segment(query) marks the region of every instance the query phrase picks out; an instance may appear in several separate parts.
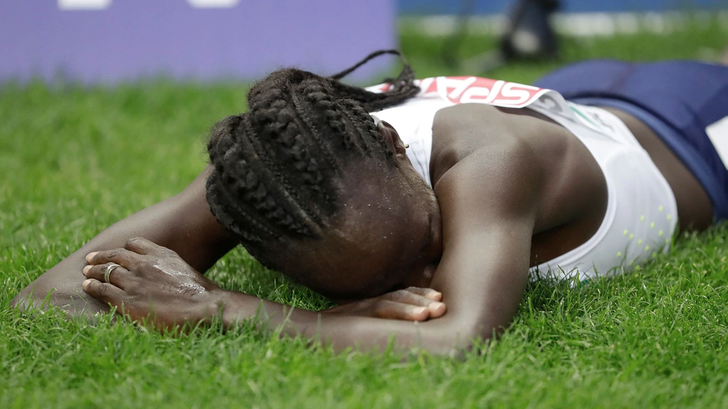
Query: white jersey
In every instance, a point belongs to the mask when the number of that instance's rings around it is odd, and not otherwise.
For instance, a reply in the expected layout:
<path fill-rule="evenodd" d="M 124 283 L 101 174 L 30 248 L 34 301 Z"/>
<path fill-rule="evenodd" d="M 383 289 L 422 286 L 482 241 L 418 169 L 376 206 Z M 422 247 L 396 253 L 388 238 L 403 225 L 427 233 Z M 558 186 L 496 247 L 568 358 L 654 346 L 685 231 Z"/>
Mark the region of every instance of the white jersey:
<path fill-rule="evenodd" d="M 432 145 L 432 126 L 435 113 L 442 108 L 462 103 L 481 103 L 503 107 L 531 109 L 553 120 L 571 132 L 585 145 L 601 168 L 607 184 L 608 201 L 604 219 L 596 233 L 582 245 L 558 257 L 530 269 L 532 278 L 544 277 L 588 279 L 594 277 L 621 273 L 624 269 L 649 259 L 659 252 L 667 252 L 677 224 L 677 207 L 674 195 L 667 182 L 645 151 L 622 121 L 609 112 L 599 108 L 575 104 L 565 100 L 558 92 L 526 85 L 475 77 L 437 77 L 419 80 L 420 93 L 403 104 L 374 113 L 377 117 L 390 123 L 398 132 L 404 143 L 409 145 L 408 156 L 414 167 L 427 183 L 432 186 L 429 169 Z M 386 91 L 388 84 L 367 88 L 372 92 Z"/>

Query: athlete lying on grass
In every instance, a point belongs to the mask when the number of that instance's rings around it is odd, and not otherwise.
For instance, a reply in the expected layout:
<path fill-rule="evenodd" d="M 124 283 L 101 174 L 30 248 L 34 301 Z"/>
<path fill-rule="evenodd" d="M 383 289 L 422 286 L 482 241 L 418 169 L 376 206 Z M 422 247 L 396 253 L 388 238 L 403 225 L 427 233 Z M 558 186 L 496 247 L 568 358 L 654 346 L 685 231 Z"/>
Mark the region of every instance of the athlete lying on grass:
<path fill-rule="evenodd" d="M 116 223 L 31 284 L 12 302 L 29 304 L 50 295 L 51 303 L 76 312 L 107 311 L 110 304 L 134 319 L 149 317 L 158 328 L 205 322 L 218 315 L 228 327 L 260 314 L 271 328 L 282 324 L 285 333 L 320 338 L 339 348 L 357 345 L 367 349 L 384 346 L 393 335 L 399 347 L 418 345 L 438 354 L 470 346 L 474 339 L 491 337 L 507 326 L 516 313 L 529 277 L 544 276 L 578 280 L 618 273 L 668 247 L 679 220 L 679 229 L 703 229 L 728 215 L 728 174 L 706 132 L 728 138 L 720 120 L 728 115 L 728 67 L 677 61 L 642 65 L 599 60 L 567 67 L 540 80 L 539 87 L 557 90 L 580 105 L 565 102 L 556 91 L 472 77 L 427 79 L 416 82 L 408 65 L 393 82 L 366 90 L 341 84 L 338 79 L 358 66 L 329 79 L 295 69 L 279 70 L 255 85 L 248 94 L 249 112 L 225 118 L 214 127 L 208 146 L 211 165 L 182 193 Z M 200 274 L 239 242 L 262 263 L 343 304 L 322 313 L 294 309 L 237 292 L 225 291 Z"/>

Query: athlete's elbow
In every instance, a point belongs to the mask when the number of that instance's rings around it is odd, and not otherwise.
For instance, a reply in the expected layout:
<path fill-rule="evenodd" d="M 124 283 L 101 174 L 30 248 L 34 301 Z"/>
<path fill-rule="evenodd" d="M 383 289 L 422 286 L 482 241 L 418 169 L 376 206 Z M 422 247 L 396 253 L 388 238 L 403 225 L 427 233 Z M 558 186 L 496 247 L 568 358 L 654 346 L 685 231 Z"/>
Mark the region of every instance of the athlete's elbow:
<path fill-rule="evenodd" d="M 33 305 L 32 299 L 33 295 L 34 283 L 31 284 L 19 292 L 15 297 L 10 300 L 9 307 L 19 309 L 23 311 L 30 309 Z"/>
<path fill-rule="evenodd" d="M 14 298 L 10 300 L 9 305 L 10 308 L 18 308 L 24 311 L 27 307 L 27 297 L 21 297 L 22 293 L 17 294 Z"/>
<path fill-rule="evenodd" d="M 428 352 L 441 355 L 459 356 L 476 348 L 476 349 L 486 341 L 495 337 L 502 332 L 502 329 L 491 325 L 486 325 L 481 322 L 475 321 L 461 321 L 452 323 L 438 335 L 439 342 L 434 343 L 434 349 Z"/>

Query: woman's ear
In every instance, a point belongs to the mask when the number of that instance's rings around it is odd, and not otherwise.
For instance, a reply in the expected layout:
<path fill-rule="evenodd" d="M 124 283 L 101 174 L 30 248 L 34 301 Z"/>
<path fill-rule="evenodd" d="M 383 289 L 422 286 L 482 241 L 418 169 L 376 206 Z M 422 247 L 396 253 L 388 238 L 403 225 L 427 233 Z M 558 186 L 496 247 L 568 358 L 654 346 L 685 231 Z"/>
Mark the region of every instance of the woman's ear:
<path fill-rule="evenodd" d="M 399 136 L 397 132 L 392 125 L 384 121 L 379 121 L 377 124 L 378 129 L 388 147 L 396 154 L 400 154 L 405 155 L 407 146 L 404 143 Z"/>

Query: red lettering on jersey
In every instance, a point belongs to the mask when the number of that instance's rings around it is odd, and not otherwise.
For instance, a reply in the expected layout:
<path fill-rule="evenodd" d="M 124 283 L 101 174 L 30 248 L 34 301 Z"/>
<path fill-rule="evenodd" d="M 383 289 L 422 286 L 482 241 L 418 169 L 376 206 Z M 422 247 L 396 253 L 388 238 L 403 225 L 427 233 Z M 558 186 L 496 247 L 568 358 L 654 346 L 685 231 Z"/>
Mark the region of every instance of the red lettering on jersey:
<path fill-rule="evenodd" d="M 476 77 L 438 77 L 421 80 L 420 86 L 424 95 L 436 93 L 442 97 L 456 104 L 463 103 L 483 103 L 501 106 L 521 107 L 529 104 L 539 97 L 545 91 L 537 87 L 498 80 Z"/>
<path fill-rule="evenodd" d="M 427 96 L 436 95 L 455 104 L 466 103 L 482 103 L 506 107 L 523 107 L 528 105 L 548 91 L 537 87 L 504 81 L 478 77 L 454 76 L 456 77 L 433 77 L 414 81 L 421 89 L 420 95 Z M 393 88 L 389 83 L 370 88 L 380 92 L 387 92 Z"/>

